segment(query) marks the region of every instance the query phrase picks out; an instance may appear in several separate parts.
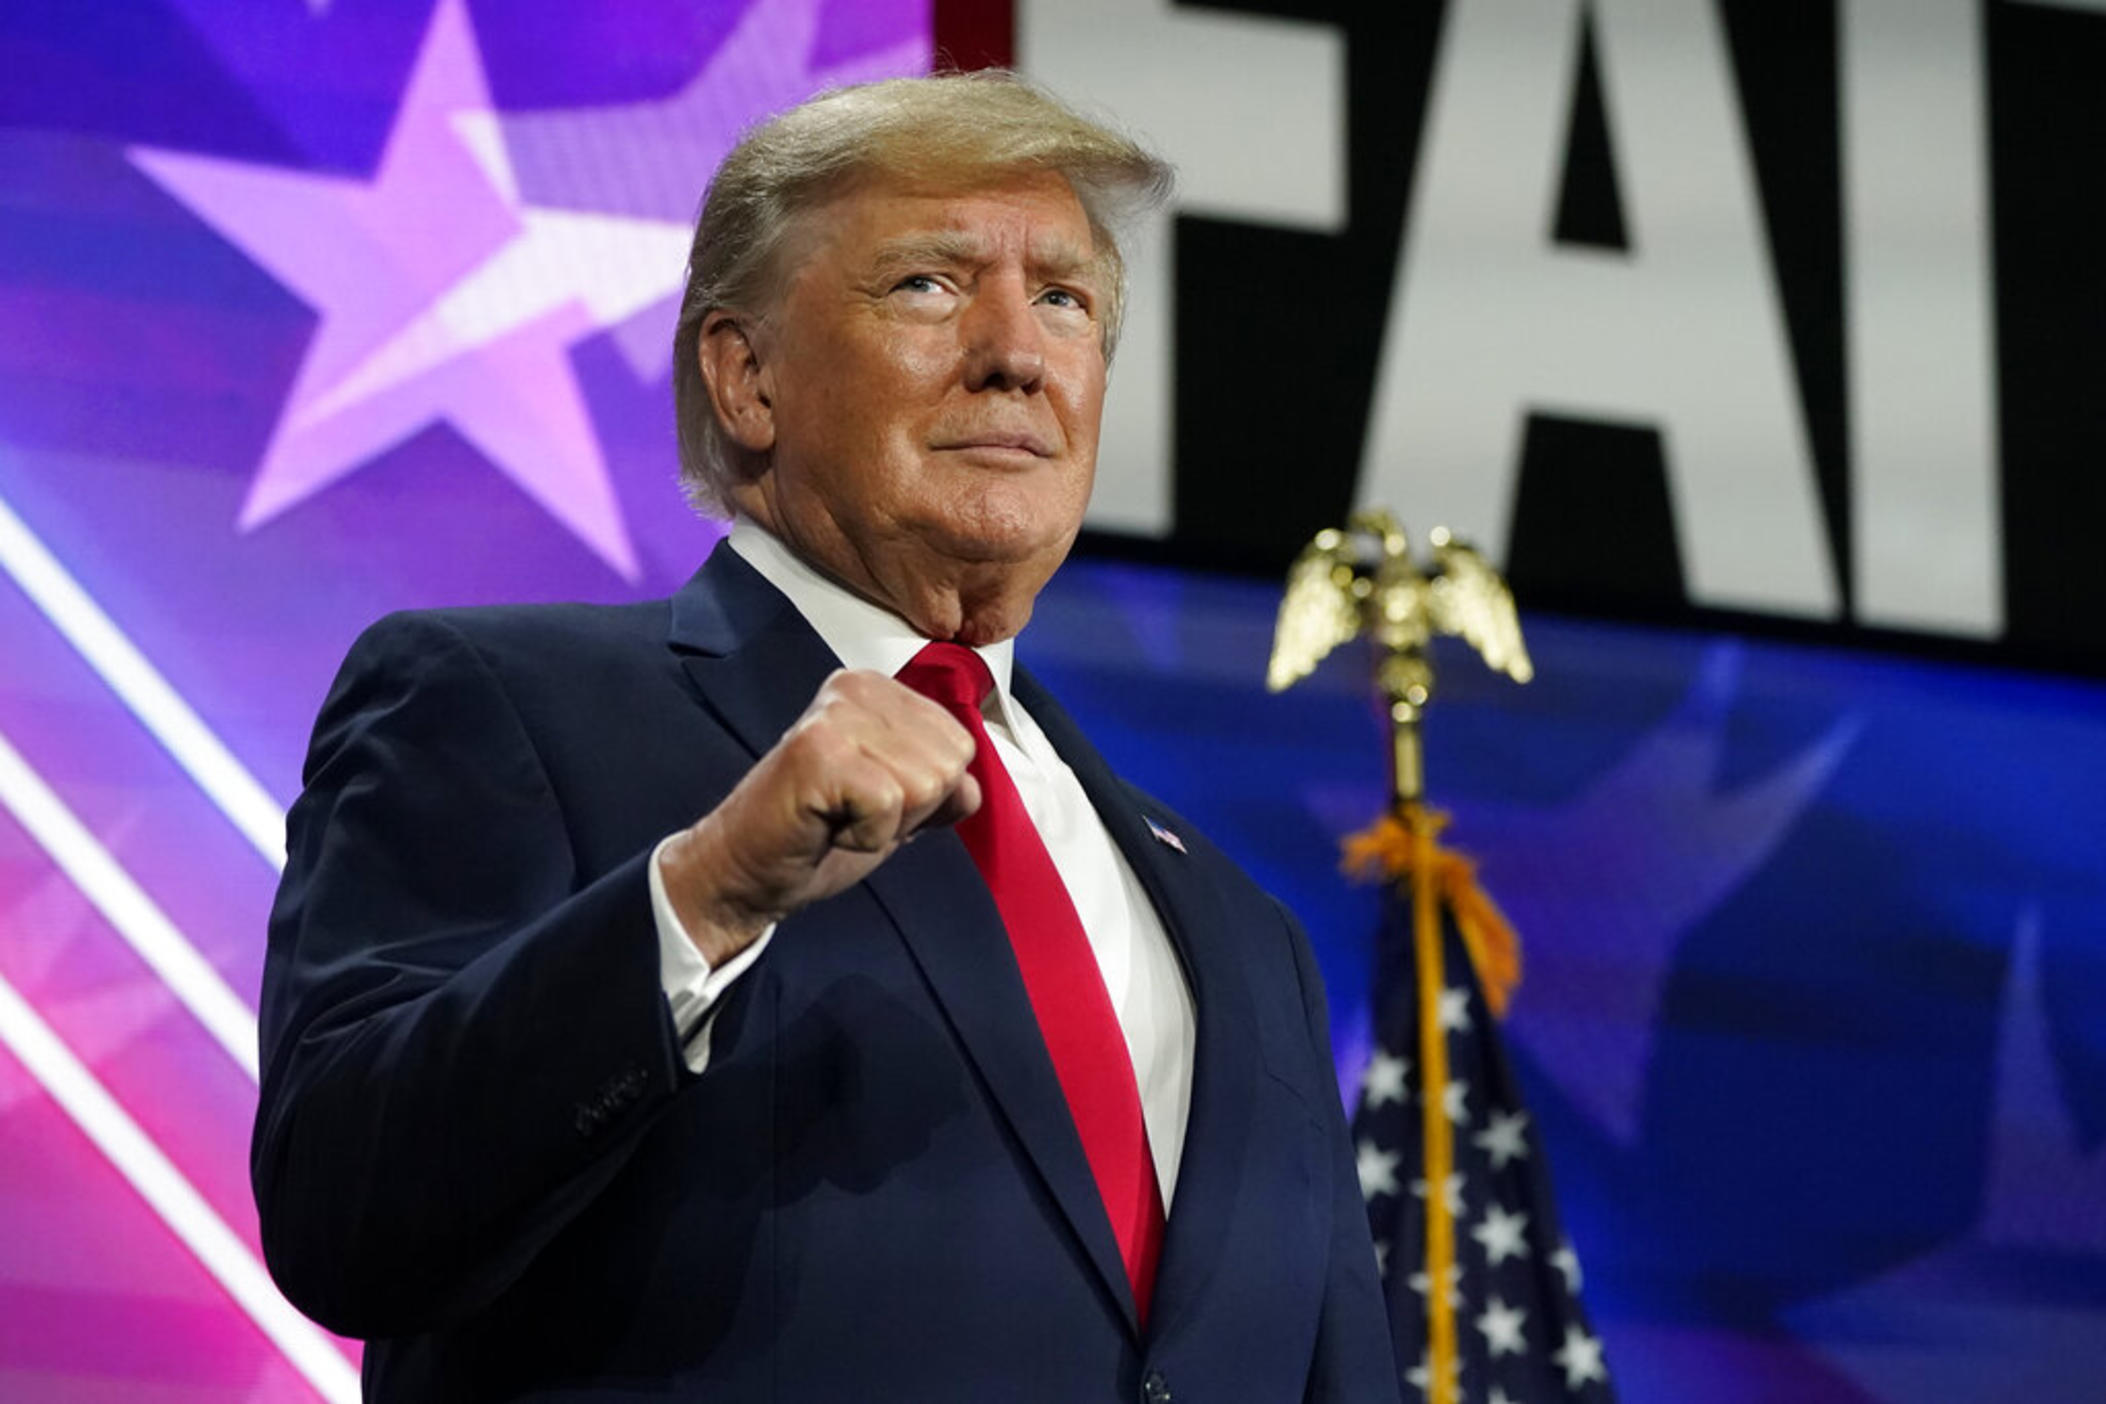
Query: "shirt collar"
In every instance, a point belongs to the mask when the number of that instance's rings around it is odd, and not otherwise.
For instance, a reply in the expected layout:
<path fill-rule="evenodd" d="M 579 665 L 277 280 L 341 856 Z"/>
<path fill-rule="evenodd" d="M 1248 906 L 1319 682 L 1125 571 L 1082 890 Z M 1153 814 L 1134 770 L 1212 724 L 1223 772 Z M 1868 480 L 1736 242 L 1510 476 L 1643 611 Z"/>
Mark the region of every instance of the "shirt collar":
<path fill-rule="evenodd" d="M 727 539 L 728 546 L 786 596 L 846 668 L 873 670 L 893 677 L 930 641 L 898 615 L 860 596 L 813 567 L 758 522 L 742 514 L 736 517 Z M 986 663 L 996 684 L 990 696 L 994 716 L 1016 736 L 1010 693 L 1014 638 L 973 649 Z"/>

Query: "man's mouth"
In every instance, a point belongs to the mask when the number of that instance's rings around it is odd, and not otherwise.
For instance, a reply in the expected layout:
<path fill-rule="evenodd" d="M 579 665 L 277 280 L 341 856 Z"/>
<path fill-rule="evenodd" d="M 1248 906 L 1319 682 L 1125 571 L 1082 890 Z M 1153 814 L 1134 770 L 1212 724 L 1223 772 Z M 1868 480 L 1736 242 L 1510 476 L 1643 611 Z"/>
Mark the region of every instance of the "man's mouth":
<path fill-rule="evenodd" d="M 936 441 L 935 448 L 944 451 L 979 450 L 993 450 L 1023 453 L 1040 458 L 1053 457 L 1053 447 L 1041 436 L 1027 431 L 998 431 L 968 434 Z"/>

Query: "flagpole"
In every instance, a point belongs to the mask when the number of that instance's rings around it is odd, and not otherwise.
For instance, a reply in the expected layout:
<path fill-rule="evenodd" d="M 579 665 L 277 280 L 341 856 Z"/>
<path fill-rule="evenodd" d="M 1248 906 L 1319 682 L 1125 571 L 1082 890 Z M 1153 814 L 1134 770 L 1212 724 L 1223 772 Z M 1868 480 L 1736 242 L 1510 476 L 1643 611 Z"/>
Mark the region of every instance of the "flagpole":
<path fill-rule="evenodd" d="M 1450 1289 L 1456 1259 L 1454 1218 L 1447 1191 L 1454 1165 L 1453 1128 L 1446 1114 L 1449 1067 L 1445 1032 L 1439 1017 L 1439 997 L 1446 987 L 1438 890 L 1434 879 L 1436 819 L 1417 798 L 1399 801 L 1398 814 L 1410 834 L 1416 878 L 1412 885 L 1415 960 L 1419 1000 L 1419 1048 L 1422 1071 L 1422 1121 L 1425 1197 L 1429 1404 L 1455 1404 L 1458 1354 L 1454 1301 Z"/>
<path fill-rule="evenodd" d="M 1448 817 L 1426 803 L 1422 723 L 1436 683 L 1430 644 L 1438 636 L 1459 636 L 1497 672 L 1524 684 L 1533 674 L 1510 589 L 1490 561 L 1440 527 L 1430 533 L 1434 569 L 1419 570 L 1402 525 L 1387 511 L 1372 508 L 1316 535 L 1290 568 L 1267 670 L 1267 687 L 1276 692 L 1293 685 L 1338 646 L 1363 636 L 1373 644 L 1375 681 L 1390 728 L 1390 802 L 1375 823 L 1343 840 L 1342 865 L 1347 874 L 1387 886 L 1378 965 L 1376 1049 L 1353 1120 L 1359 1177 L 1376 1243 L 1399 1372 L 1431 1404 L 1461 1404 L 1459 1319 L 1472 1320 L 1487 1340 L 1472 1391 L 1494 1400 L 1615 1404 L 1597 1338 L 1589 1332 L 1570 1246 L 1561 1237 L 1540 1145 L 1534 1143 L 1496 1031 L 1521 977 L 1521 948 L 1510 924 L 1478 883 L 1473 861 L 1439 842 Z M 1414 1133 L 1423 1176 L 1410 1187 L 1422 1210 L 1400 1193 L 1396 1174 Z M 1457 1245 L 1457 1221 L 1482 1211 L 1481 1254 Z M 1460 1142 L 1470 1093 L 1484 1097 L 1486 1129 Z M 1451 925 L 1460 949 L 1451 992 L 1446 942 Z M 1479 997 L 1490 1018 L 1473 1024 L 1469 1005 Z M 1402 949 L 1408 904 L 1411 958 Z M 1556 1275 L 1531 1270 L 1536 1262 L 1558 1266 Z M 1420 1116 L 1415 1127 L 1408 1113 L 1415 1093 Z"/>
<path fill-rule="evenodd" d="M 1426 1233 L 1424 1261 L 1427 1328 L 1426 1389 L 1427 1404 L 1456 1404 L 1459 1364 L 1455 1303 L 1449 1286 L 1456 1276 L 1455 1215 L 1447 1192 L 1455 1162 L 1452 1125 L 1446 1113 L 1450 1072 L 1446 1032 L 1439 1017 L 1441 996 L 1446 988 L 1437 835 L 1444 819 L 1425 804 L 1422 720 L 1433 689 L 1433 671 L 1424 634 L 1383 629 L 1384 615 L 1409 612 L 1380 597 L 1400 593 L 1395 582 L 1370 601 L 1378 622 L 1372 633 L 1384 650 L 1375 668 L 1390 719 L 1392 813 L 1407 835 L 1418 1012 L 1423 1177 Z M 1391 525 L 1399 550 L 1403 534 Z"/>
<path fill-rule="evenodd" d="M 1470 861 L 1440 847 L 1436 838 L 1446 818 L 1426 805 L 1421 724 L 1435 681 L 1428 645 L 1437 634 L 1461 635 L 1496 669 L 1524 683 L 1532 674 L 1509 589 L 1483 556 L 1438 527 L 1430 535 L 1438 570 L 1430 577 L 1415 566 L 1401 522 L 1384 509 L 1356 512 L 1345 528 L 1320 531 L 1291 567 L 1267 671 L 1267 686 L 1276 692 L 1308 674 L 1325 654 L 1351 638 L 1367 635 L 1376 646 L 1375 674 L 1391 727 L 1391 805 L 1386 817 L 1346 842 L 1347 869 L 1410 887 L 1416 984 L 1425 1240 L 1426 1357 L 1410 1372 L 1415 1384 L 1422 1370 L 1428 1404 L 1457 1404 L 1459 1353 L 1453 1285 L 1458 1276 L 1454 1208 L 1449 1197 L 1456 1164 L 1453 1126 L 1449 1119 L 1450 1056 L 1440 1012 L 1447 982 L 1444 966 L 1444 909 L 1452 912 L 1491 1009 L 1501 1014 L 1519 972 L 1519 953 L 1510 928 L 1475 884 Z"/>

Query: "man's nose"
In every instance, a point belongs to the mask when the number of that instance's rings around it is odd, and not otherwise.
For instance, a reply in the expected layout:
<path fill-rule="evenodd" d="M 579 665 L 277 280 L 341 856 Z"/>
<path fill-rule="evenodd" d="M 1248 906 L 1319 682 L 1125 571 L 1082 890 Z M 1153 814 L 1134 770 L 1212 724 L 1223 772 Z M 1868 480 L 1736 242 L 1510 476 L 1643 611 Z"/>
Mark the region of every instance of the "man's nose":
<path fill-rule="evenodd" d="M 965 314 L 963 333 L 968 388 L 974 389 L 1035 391 L 1039 388 L 1045 371 L 1044 330 L 1031 297 L 1019 278 L 985 279 Z"/>

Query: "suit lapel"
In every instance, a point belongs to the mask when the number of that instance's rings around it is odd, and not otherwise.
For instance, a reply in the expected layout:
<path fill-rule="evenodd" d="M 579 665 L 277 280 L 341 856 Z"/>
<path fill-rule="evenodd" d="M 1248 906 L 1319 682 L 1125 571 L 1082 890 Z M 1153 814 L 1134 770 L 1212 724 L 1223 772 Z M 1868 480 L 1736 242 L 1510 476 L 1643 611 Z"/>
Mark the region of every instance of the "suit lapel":
<path fill-rule="evenodd" d="M 963 1046 L 1131 1328 L 1138 1324 L 1131 1288 L 1107 1214 L 1030 1003 L 998 910 L 962 842 L 952 833 L 929 835 L 898 852 L 864 882 L 892 917 Z"/>
<path fill-rule="evenodd" d="M 888 858 L 862 885 L 893 923 L 981 1078 L 1132 1329 L 1137 1321 L 1131 1290 L 1106 1213 L 1033 1013 L 998 911 L 962 843 L 952 833 L 928 834 Z M 792 725 L 839 661 L 783 595 L 722 543 L 673 602 L 670 638 L 702 700 L 758 758 Z"/>
<path fill-rule="evenodd" d="M 1149 816 L 1057 703 L 1021 668 L 1013 678 L 1013 691 L 1077 777 L 1106 828 L 1145 888 L 1180 958 L 1195 1007 L 1195 1064 L 1187 1129 L 1152 1305 L 1150 1335 L 1159 1340 L 1197 1305 L 1219 1259 L 1242 1178 L 1243 1152 L 1259 1067 L 1254 1034 L 1256 1024 L 1245 974 L 1233 959 L 1226 914 L 1218 893 L 1190 852 L 1197 836 L 1176 835 L 1187 851 L 1179 851 L 1152 831 Z"/>
<path fill-rule="evenodd" d="M 842 665 L 789 601 L 722 541 L 698 572 L 673 599 L 669 640 L 703 701 L 757 758 L 766 752 L 801 714 L 828 675 Z"/>

